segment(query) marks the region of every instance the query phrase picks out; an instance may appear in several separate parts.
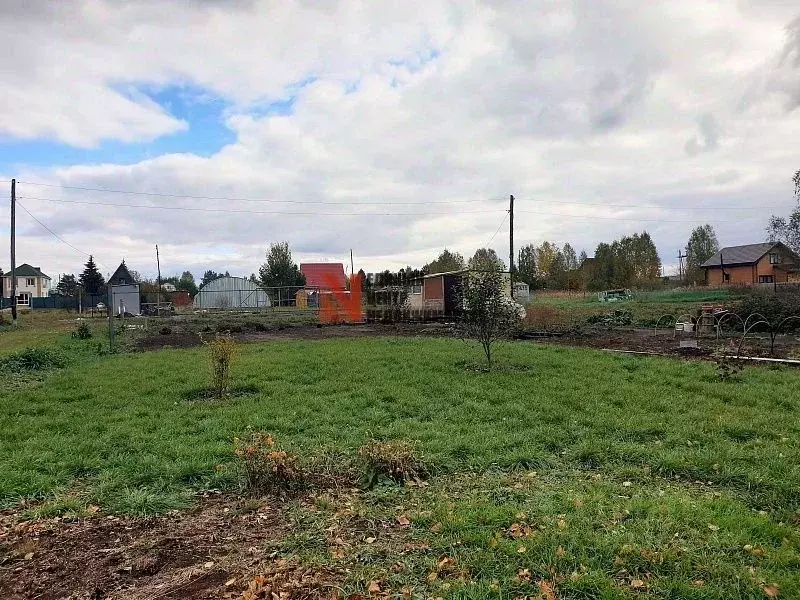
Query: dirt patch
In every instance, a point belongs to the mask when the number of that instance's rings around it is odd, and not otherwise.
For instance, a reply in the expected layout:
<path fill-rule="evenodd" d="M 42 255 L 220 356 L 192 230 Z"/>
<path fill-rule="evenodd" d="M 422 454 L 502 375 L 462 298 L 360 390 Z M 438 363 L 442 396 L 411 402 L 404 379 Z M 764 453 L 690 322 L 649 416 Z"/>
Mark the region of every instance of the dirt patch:
<path fill-rule="evenodd" d="M 264 548 L 285 534 L 286 521 L 283 509 L 266 503 L 209 495 L 193 510 L 160 517 L 145 518 L 98 516 L 82 520 L 50 519 L 42 521 L 21 521 L 16 514 L 0 515 L 0 584 L 4 600 L 53 599 L 87 600 L 102 599 L 116 600 L 173 599 L 193 600 L 228 597 L 239 597 L 256 575 L 269 571 L 270 557 L 264 555 Z"/>

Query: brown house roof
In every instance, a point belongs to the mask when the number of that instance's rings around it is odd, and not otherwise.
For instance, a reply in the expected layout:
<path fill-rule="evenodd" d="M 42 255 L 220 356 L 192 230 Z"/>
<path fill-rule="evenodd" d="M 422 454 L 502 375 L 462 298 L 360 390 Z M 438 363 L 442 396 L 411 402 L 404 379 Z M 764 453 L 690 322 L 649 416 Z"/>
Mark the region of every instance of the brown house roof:
<path fill-rule="evenodd" d="M 729 247 L 723 248 L 713 256 L 702 264 L 700 268 L 718 268 L 722 265 L 726 266 L 745 265 L 757 263 L 764 255 L 777 246 L 783 246 L 783 244 L 772 242 L 763 243 Z"/>

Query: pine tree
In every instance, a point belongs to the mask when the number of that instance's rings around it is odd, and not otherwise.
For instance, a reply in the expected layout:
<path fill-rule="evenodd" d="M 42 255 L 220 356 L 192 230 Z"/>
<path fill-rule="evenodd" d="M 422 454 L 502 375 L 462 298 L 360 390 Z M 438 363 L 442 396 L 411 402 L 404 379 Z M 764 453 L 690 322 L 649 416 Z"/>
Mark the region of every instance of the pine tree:
<path fill-rule="evenodd" d="M 104 293 L 105 283 L 104 278 L 98 269 L 93 259 L 93 256 L 90 255 L 89 259 L 85 265 L 84 271 L 80 275 L 79 281 L 86 293 L 90 295 L 100 295 Z"/>

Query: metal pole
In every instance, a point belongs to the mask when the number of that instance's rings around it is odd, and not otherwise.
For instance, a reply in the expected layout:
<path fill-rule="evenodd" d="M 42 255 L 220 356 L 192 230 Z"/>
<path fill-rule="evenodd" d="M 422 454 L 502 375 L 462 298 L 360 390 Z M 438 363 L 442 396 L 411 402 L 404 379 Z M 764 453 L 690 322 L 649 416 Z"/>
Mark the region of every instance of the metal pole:
<path fill-rule="evenodd" d="M 108 304 L 107 308 L 108 314 L 109 347 L 110 352 L 114 352 L 114 337 L 113 320 L 112 321 L 113 310 L 112 306 L 113 298 L 112 287 L 109 283 L 108 288 L 108 298 L 107 300 Z"/>
<path fill-rule="evenodd" d="M 161 279 L 160 262 L 158 245 L 155 246 L 157 258 L 158 279 L 157 284 L 158 288 L 157 289 L 157 305 L 156 312 L 157 316 L 160 316 L 161 287 L 162 285 Z"/>
<path fill-rule="evenodd" d="M 513 299 L 515 295 L 514 284 L 514 243 L 513 239 L 514 229 L 514 196 L 510 194 L 510 205 L 509 212 L 510 218 L 509 241 L 510 244 L 509 249 L 509 269 L 510 275 L 511 297 Z"/>
<path fill-rule="evenodd" d="M 15 228 L 16 180 L 12 178 L 11 185 L 10 240 L 11 279 L 11 302 L 12 322 L 15 326 L 17 323 L 17 309 L 16 286 L 15 240 Z"/>

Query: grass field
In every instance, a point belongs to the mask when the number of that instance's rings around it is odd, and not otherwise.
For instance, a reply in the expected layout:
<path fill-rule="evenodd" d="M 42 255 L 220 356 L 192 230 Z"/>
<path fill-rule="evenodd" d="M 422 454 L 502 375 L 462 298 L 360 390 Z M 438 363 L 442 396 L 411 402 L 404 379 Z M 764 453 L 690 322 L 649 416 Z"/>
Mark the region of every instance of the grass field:
<path fill-rule="evenodd" d="M 783 597 L 800 597 L 800 420 L 800 374 L 794 370 L 750 368 L 728 383 L 716 380 L 713 364 L 626 357 L 591 351 L 513 342 L 500 348 L 501 370 L 488 374 L 471 368 L 481 357 L 476 347 L 448 339 L 357 339 L 243 345 L 234 368 L 234 385 L 251 393 L 216 402 L 196 399 L 209 380 L 204 348 L 106 356 L 96 353 L 96 342 L 61 339 L 62 352 L 70 358 L 68 366 L 30 381 L 7 376 L 0 398 L 0 502 L 10 507 L 21 498 L 42 498 L 31 516 L 81 512 L 94 503 L 107 512 L 153 513 L 191 504 L 193 492 L 214 487 L 236 490 L 231 440 L 251 428 L 267 430 L 302 457 L 331 451 L 350 458 L 368 438 L 416 440 L 438 476 L 425 488 L 383 487 L 350 500 L 348 509 L 373 523 L 395 519 L 401 510 L 412 523 L 404 538 L 429 548 L 395 573 L 393 546 L 358 541 L 359 554 L 346 583 L 356 590 L 377 578 L 393 589 L 420 580 L 437 596 L 459 598 L 508 597 L 535 592 L 542 578 L 550 578 L 563 598 L 615 598 L 647 593 L 655 597 L 764 597 L 764 587 L 776 583 Z M 332 564 L 341 559 L 327 551 L 321 531 L 339 519 L 341 506 L 323 501 L 295 506 L 295 531 L 278 550 L 312 564 Z M 454 558 L 459 569 L 442 568 L 436 571 L 442 556 Z"/>

